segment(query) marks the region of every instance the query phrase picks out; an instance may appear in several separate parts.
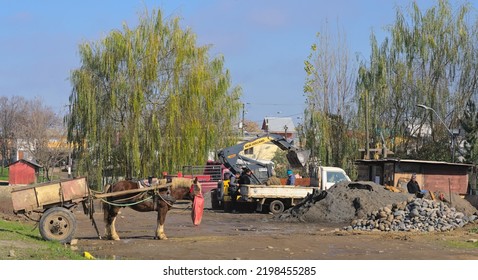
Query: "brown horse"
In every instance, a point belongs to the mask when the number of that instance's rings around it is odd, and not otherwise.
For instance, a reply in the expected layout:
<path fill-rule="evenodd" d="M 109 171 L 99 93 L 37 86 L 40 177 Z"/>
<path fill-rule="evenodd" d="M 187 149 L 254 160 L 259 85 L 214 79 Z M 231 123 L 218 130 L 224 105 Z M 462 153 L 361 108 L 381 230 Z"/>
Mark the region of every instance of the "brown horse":
<path fill-rule="evenodd" d="M 128 207 L 141 212 L 157 211 L 157 226 L 155 234 L 155 239 L 164 240 L 168 238 L 164 232 L 164 225 L 167 213 L 173 206 L 176 200 L 193 200 L 195 195 L 201 192 L 201 188 L 196 177 L 194 180 L 181 178 L 183 179 L 174 180 L 169 184 L 160 185 L 158 179 L 151 186 L 157 186 L 157 188 L 147 191 L 108 197 L 103 202 L 104 220 L 106 224 L 105 234 L 107 239 L 116 240 L 120 240 L 115 228 L 115 220 L 121 207 Z M 106 193 L 111 193 L 130 190 L 139 190 L 145 187 L 139 180 L 139 182 L 128 180 L 124 180 L 116 183 L 106 189 Z"/>

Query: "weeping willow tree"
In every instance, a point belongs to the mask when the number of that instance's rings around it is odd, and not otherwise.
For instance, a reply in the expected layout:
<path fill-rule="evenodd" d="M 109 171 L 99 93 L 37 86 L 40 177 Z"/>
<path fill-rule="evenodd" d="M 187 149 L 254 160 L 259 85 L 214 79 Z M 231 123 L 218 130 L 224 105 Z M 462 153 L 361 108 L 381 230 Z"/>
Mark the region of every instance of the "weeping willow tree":
<path fill-rule="evenodd" d="M 397 8 L 395 23 L 387 28 L 391 35 L 379 47 L 375 37 L 371 36 L 371 54 L 369 64 L 360 66 L 357 88 L 358 99 L 361 100 L 359 114 L 362 126 L 370 132 L 371 138 L 379 139 L 382 132 L 386 131 L 389 142 L 397 156 L 435 160 L 449 160 L 450 140 L 447 128 L 456 128 L 466 103 L 477 91 L 477 76 L 476 26 L 469 25 L 470 5 L 465 3 L 454 10 L 448 1 L 439 0 L 436 5 L 422 12 L 417 3 L 413 1 L 408 10 Z M 433 111 L 419 108 L 417 104 L 423 104 L 434 109 L 446 123 L 442 124 Z"/>
<path fill-rule="evenodd" d="M 93 178 L 97 185 L 102 185 L 104 178 L 115 178 L 121 176 L 135 178 L 156 175 L 163 171 L 176 172 L 184 165 L 204 164 L 210 152 L 234 143 L 233 124 L 237 119 L 241 104 L 239 100 L 241 93 L 240 88 L 231 86 L 230 72 L 224 68 L 224 57 L 209 58 L 209 47 L 197 45 L 195 35 L 188 29 L 184 30 L 180 27 L 178 18 L 164 20 L 160 10 L 142 16 L 137 27 L 133 29 L 124 24 L 121 30 L 112 30 L 102 41 L 82 43 L 79 47 L 81 66 L 71 72 L 71 80 L 73 88 L 70 98 L 70 113 L 67 118 L 68 124 L 69 140 L 75 148 L 78 172 Z"/>
<path fill-rule="evenodd" d="M 311 52 L 305 62 L 305 69 L 307 76 L 304 88 L 307 98 L 303 131 L 306 141 L 306 146 L 311 150 L 312 159 L 316 159 L 318 164 L 329 165 L 344 167 L 349 173 L 353 175 L 353 159 L 358 149 L 353 139 L 347 136 L 353 128 L 352 120 L 354 115 L 353 111 L 352 100 L 354 93 L 354 67 L 346 46 L 345 37 L 339 31 L 334 38 L 327 29 L 322 33 L 317 33 L 317 42 L 311 46 Z"/>

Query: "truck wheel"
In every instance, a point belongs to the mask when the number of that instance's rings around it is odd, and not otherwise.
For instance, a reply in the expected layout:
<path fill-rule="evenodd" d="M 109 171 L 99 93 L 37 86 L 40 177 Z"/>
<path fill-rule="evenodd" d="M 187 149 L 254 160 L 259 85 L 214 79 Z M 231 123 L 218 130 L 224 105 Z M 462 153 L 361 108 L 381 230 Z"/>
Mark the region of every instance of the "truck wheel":
<path fill-rule="evenodd" d="M 39 223 L 39 230 L 41 235 L 45 240 L 52 241 L 57 241 L 61 243 L 69 243 L 73 238 L 77 225 L 75 217 L 72 212 L 65 208 L 61 207 L 54 207 L 47 210 L 42 216 Z"/>
<path fill-rule="evenodd" d="M 276 214 L 282 213 L 284 211 L 285 207 L 282 201 L 278 200 L 273 200 L 269 205 L 269 209 L 271 213 Z"/>
<path fill-rule="evenodd" d="M 223 201 L 224 197 L 224 183 L 223 181 L 219 181 L 218 183 L 217 190 L 216 188 L 217 192 L 216 193 L 218 201 Z"/>
<path fill-rule="evenodd" d="M 224 212 L 228 212 L 228 213 L 232 212 L 232 203 L 229 201 L 224 201 Z"/>
<path fill-rule="evenodd" d="M 221 209 L 220 208 L 220 206 L 217 194 L 217 190 L 216 189 L 212 189 L 210 193 L 211 197 L 211 205 L 213 210 Z"/>

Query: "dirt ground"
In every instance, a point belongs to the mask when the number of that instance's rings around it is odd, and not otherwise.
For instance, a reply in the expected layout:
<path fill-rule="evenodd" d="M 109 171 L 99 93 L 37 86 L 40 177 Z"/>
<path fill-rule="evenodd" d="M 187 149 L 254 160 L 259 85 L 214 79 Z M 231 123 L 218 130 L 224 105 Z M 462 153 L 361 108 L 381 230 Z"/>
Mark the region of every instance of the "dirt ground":
<path fill-rule="evenodd" d="M 78 225 L 72 249 L 81 252 L 87 251 L 97 259 L 138 260 L 181 260 L 185 259 L 206 260 L 387 260 L 478 260 L 478 234 L 475 229 L 478 225 L 471 224 L 453 231 L 440 233 L 396 232 L 380 232 L 346 231 L 341 229 L 347 224 L 325 223 L 286 222 L 273 219 L 272 214 L 246 213 L 233 214 L 210 209 L 207 204 L 200 226 L 194 226 L 191 219 L 190 208 L 183 209 L 187 204 L 180 204 L 178 209 L 171 210 L 168 214 L 165 230 L 169 240 L 153 240 L 156 223 L 156 216 L 154 212 L 142 213 L 126 208 L 122 210 L 116 225 L 121 241 L 100 240 L 90 220 L 79 206 L 74 212 Z M 3 190 L 0 194 L 0 217 L 4 219 L 19 219 L 11 214 L 11 202 Z M 104 233 L 103 215 L 98 205 L 94 216 L 101 235 Z"/>

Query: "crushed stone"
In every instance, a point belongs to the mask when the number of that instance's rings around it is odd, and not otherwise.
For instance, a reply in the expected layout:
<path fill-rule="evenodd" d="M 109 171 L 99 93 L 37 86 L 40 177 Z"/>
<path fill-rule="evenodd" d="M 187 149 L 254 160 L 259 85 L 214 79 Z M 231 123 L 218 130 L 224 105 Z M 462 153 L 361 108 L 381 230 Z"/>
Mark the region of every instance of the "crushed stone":
<path fill-rule="evenodd" d="M 281 221 L 315 223 L 325 222 L 332 223 L 350 223 L 357 219 L 365 219 L 372 213 L 384 207 L 391 208 L 393 204 L 407 203 L 414 199 L 416 195 L 400 192 L 393 192 L 384 188 L 384 186 L 368 181 L 359 181 L 357 182 L 344 182 L 336 184 L 326 191 L 315 192 L 309 195 L 296 205 L 280 214 L 277 215 L 273 218 Z M 443 202 L 447 203 L 457 211 L 462 213 L 467 216 L 471 216 L 478 213 L 478 210 L 474 207 L 466 200 L 457 195 L 453 194 L 450 196 L 446 194 L 442 194 Z M 430 198 L 430 193 L 429 195 L 423 198 Z M 434 197 L 438 197 L 437 193 Z"/>

